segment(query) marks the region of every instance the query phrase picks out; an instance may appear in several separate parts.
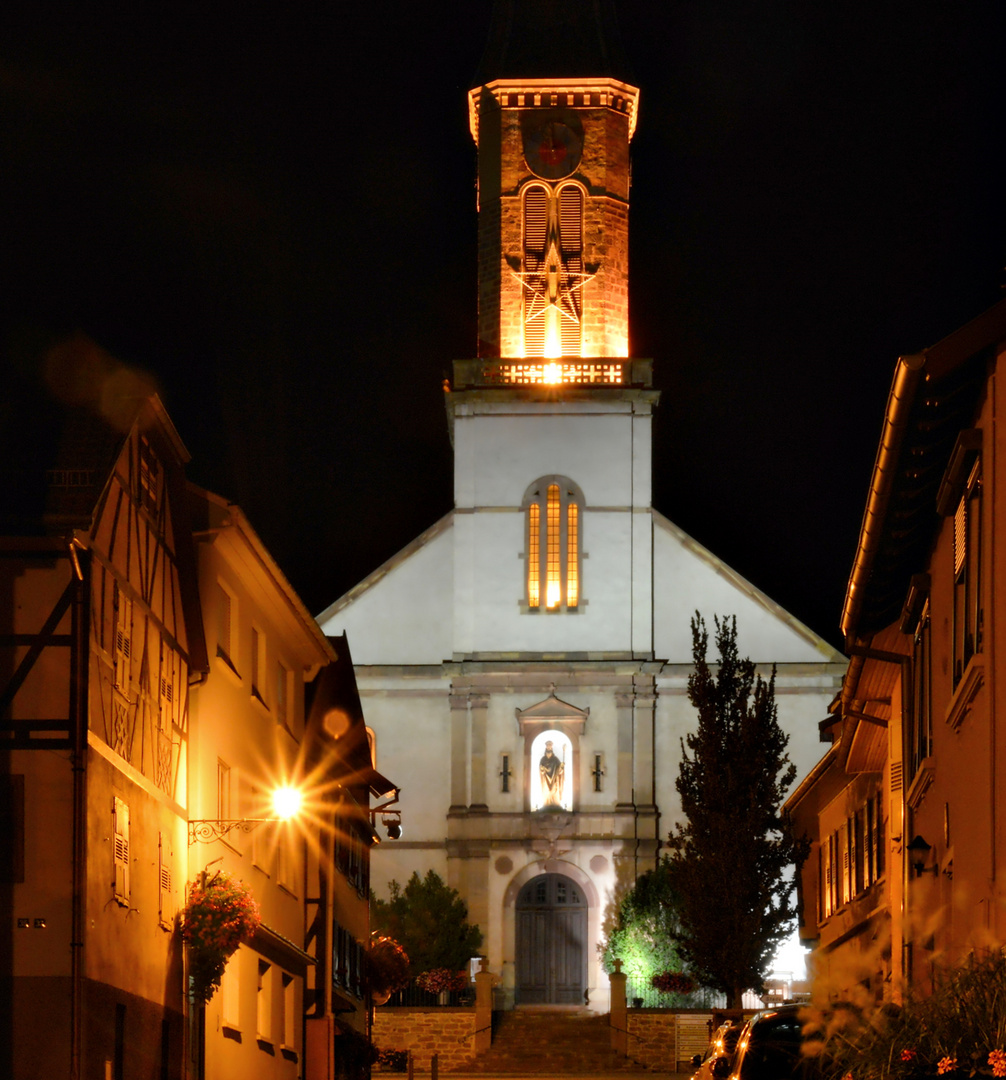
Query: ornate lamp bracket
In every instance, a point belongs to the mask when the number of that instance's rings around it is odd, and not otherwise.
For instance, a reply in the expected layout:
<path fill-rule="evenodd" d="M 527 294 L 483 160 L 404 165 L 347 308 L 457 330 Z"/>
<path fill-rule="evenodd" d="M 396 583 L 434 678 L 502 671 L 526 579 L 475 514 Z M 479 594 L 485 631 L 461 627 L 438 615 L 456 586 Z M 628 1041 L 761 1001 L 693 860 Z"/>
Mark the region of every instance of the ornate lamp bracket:
<path fill-rule="evenodd" d="M 250 833 L 260 824 L 265 821 L 278 820 L 273 818 L 248 818 L 231 820 L 196 819 L 188 821 L 188 845 L 198 842 L 207 843 L 226 838 L 235 828 L 245 833 Z"/>

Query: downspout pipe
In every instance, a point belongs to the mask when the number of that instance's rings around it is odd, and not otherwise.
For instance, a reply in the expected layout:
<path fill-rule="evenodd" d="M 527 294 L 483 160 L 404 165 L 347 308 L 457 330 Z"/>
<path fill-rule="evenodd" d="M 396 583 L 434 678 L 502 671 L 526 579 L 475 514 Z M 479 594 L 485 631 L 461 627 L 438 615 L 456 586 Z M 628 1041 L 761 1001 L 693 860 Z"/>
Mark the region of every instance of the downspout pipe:
<path fill-rule="evenodd" d="M 869 494 L 860 531 L 856 553 L 847 588 L 840 626 L 848 651 L 856 642 L 856 631 L 868 582 L 882 537 L 884 521 L 888 508 L 900 454 L 917 388 L 923 377 L 926 356 L 924 352 L 899 356 L 887 404 L 880 443 L 871 479 Z M 842 699 L 843 709 L 848 707 L 854 688 L 858 683 L 865 657 L 853 655 L 843 686 Z"/>

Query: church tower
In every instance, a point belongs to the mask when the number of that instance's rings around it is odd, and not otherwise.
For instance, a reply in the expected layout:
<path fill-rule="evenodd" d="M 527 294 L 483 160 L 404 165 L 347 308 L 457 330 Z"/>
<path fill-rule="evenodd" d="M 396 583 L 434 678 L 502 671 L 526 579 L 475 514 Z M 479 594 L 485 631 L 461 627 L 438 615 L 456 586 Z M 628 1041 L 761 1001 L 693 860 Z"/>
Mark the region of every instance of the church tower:
<path fill-rule="evenodd" d="M 635 126 L 639 90 L 618 76 L 624 68 L 607 5 L 555 1 L 542 4 L 498 3 L 478 85 L 469 92 L 470 129 L 478 147 L 479 283 L 479 360 L 456 362 L 447 406 L 455 445 L 455 507 L 467 517 L 455 524 L 455 596 L 455 659 L 496 657 L 508 653 L 648 659 L 653 655 L 650 498 L 651 413 L 656 401 L 649 362 L 628 359 L 628 272 L 629 146 Z M 521 575 L 514 574 L 515 558 L 523 562 Z"/>
<path fill-rule="evenodd" d="M 736 614 L 740 649 L 757 663 L 776 666 L 780 723 L 791 736 L 789 754 L 803 774 L 819 759 L 817 726 L 839 686 L 844 664 L 837 653 L 651 506 L 651 423 L 658 400 L 648 360 L 630 359 L 628 296 L 629 154 L 640 99 L 620 53 L 611 5 L 607 0 L 496 0 L 488 47 L 467 103 L 478 151 L 478 348 L 476 358 L 456 361 L 445 401 L 454 454 L 454 509 L 317 617 L 326 633 L 348 635 L 378 770 L 401 779 L 401 837 L 381 844 L 371 862 L 375 892 L 433 870 L 460 893 L 483 934 L 489 969 L 499 976 L 496 1007 L 541 1003 L 608 1007 L 608 979 L 596 955 L 609 903 L 640 874 L 653 867 L 680 810 L 675 788 L 682 737 L 696 722 L 685 692 L 691 665 L 691 615 Z M 634 994 L 653 995 L 646 972 L 629 972 L 639 982 Z"/>

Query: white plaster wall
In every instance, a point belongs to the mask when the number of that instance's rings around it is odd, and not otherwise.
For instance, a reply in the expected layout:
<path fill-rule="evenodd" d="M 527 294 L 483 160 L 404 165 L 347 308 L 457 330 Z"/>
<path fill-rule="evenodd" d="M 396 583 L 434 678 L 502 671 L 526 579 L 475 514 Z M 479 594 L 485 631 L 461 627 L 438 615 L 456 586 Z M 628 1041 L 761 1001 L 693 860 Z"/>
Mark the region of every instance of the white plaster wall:
<path fill-rule="evenodd" d="M 715 659 L 713 615 L 736 615 L 739 652 L 759 663 L 840 661 L 838 654 L 795 620 L 786 620 L 770 608 L 774 605 L 755 590 L 736 575 L 695 542 L 676 534 L 675 528 L 658 515 L 654 515 L 654 648 L 656 657 L 675 663 L 691 663 L 692 643 L 690 620 L 696 610 L 702 614 L 710 631 L 710 659 Z"/>
<path fill-rule="evenodd" d="M 633 435 L 637 455 L 650 456 L 649 417 L 633 416 L 630 403 L 541 403 L 522 402 L 496 406 L 480 403 L 478 415 L 457 415 L 455 423 L 455 506 L 520 506 L 526 488 L 542 475 L 565 475 L 581 487 L 587 505 L 626 506 L 633 496 Z M 648 505 L 650 493 L 636 478 L 635 505 Z"/>
<path fill-rule="evenodd" d="M 404 886 L 414 870 L 422 876 L 431 868 L 447 881 L 446 837 L 446 816 L 450 800 L 450 726 L 447 682 L 436 678 L 426 679 L 410 694 L 409 679 L 357 673 L 365 719 L 376 735 L 377 769 L 402 787 L 397 809 L 401 809 L 403 834 L 399 841 L 388 839 L 378 818 L 377 830 L 382 842 L 371 853 L 371 883 L 378 896 L 386 900 L 388 882 L 393 879 Z"/>
<path fill-rule="evenodd" d="M 436 664 L 450 658 L 452 649 L 453 551 L 452 528 L 448 526 L 432 539 L 397 562 L 393 559 L 387 573 L 336 613 L 320 622 L 325 634 L 348 634 L 354 665 Z"/>

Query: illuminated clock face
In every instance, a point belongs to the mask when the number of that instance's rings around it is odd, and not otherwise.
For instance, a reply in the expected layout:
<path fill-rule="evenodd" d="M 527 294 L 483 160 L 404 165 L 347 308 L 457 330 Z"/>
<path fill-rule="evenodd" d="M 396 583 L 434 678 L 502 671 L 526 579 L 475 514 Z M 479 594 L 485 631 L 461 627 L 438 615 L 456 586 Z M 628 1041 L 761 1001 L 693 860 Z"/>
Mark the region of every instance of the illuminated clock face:
<path fill-rule="evenodd" d="M 577 117 L 573 114 L 558 115 L 552 113 L 542 116 L 526 115 L 522 124 L 525 161 L 532 172 L 541 179 L 556 180 L 571 175 L 579 165 L 582 152 L 582 131 Z"/>

